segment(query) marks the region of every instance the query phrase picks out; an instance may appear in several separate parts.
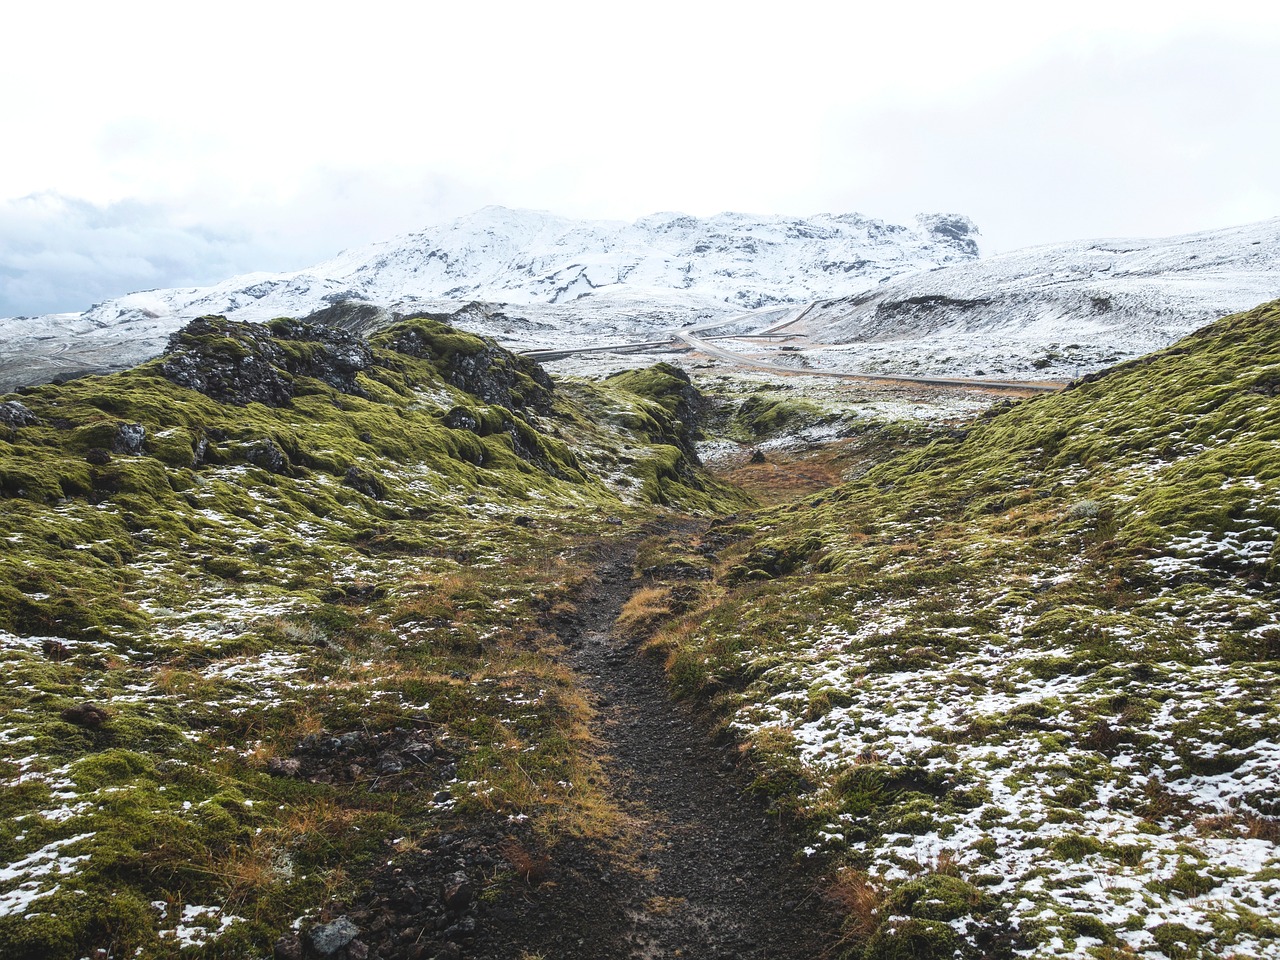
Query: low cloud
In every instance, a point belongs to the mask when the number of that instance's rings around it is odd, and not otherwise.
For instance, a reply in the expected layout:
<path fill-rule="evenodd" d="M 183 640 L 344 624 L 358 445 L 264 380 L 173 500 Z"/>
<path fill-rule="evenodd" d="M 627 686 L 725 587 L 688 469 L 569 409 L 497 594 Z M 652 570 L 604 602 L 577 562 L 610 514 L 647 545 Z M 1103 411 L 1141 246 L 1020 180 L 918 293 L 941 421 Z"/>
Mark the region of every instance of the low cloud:
<path fill-rule="evenodd" d="M 179 227 L 165 207 L 131 201 L 101 205 L 51 192 L 0 202 L 0 316 L 29 315 L 83 310 L 98 301 L 137 290 L 208 283 L 248 270 L 263 251 L 245 236 Z"/>
<path fill-rule="evenodd" d="M 410 171 L 311 170 L 300 176 L 287 193 L 268 198 L 244 198 L 227 187 L 158 201 L 129 200 L 103 204 L 51 191 L 0 201 L 0 317 L 82 311 L 103 300 L 142 290 L 212 284 L 246 272 L 277 272 L 305 268 L 350 247 L 381 240 L 465 213 L 494 200 L 489 194 L 441 177 Z"/>

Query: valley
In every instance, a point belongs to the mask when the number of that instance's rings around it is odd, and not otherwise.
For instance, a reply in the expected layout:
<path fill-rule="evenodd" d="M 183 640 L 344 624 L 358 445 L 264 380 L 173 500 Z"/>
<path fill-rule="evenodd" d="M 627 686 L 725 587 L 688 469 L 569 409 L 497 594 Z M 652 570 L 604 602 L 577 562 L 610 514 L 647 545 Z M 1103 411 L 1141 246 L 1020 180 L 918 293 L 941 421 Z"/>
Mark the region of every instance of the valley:
<path fill-rule="evenodd" d="M 379 283 L 431 268 L 453 283 L 482 274 L 387 249 L 342 260 L 369 295 L 281 316 L 187 315 L 160 291 L 120 306 L 121 315 L 49 347 L 54 359 L 146 330 L 99 375 L 32 379 L 0 399 L 0 953 L 18 960 L 235 957 L 289 960 L 522 960 L 696 957 L 965 960 L 1280 957 L 1280 592 L 1280 301 L 1252 300 L 1203 319 L 1220 297 L 1249 298 L 1274 279 L 1274 223 L 1142 246 L 1079 246 L 980 260 L 959 220 L 922 220 L 916 233 L 866 221 L 755 224 L 665 217 L 587 230 L 665 278 L 671 264 L 637 252 L 637 231 L 735 258 L 765 227 L 815 242 L 871 243 L 884 255 L 851 297 L 819 300 L 810 279 L 769 305 L 739 282 L 721 300 L 611 289 L 571 303 L 532 303 L 552 276 L 601 289 L 606 272 L 577 225 L 493 209 L 434 243 L 455 262 L 474 257 L 529 303 L 441 303 L 416 312 L 373 302 Z M 332 292 L 319 275 L 263 285 L 261 310 L 308 284 Z M 1044 275 L 1044 264 L 1105 255 L 1120 266 Z M 585 261 L 571 277 L 561 259 L 528 257 L 511 237 Z M 1104 280 L 1119 323 L 1105 330 L 1094 314 Z M 510 278 L 516 260 L 533 269 L 528 290 Z M 959 282 L 986 307 L 956 305 Z M 950 261 L 897 275 L 927 255 Z"/>

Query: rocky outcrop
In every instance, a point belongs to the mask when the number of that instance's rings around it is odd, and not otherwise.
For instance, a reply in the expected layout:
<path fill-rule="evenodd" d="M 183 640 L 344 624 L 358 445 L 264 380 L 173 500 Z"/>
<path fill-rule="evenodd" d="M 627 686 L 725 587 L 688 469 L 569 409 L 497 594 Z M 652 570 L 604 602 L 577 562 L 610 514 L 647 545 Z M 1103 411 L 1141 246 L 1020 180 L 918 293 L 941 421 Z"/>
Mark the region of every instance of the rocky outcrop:
<path fill-rule="evenodd" d="M 267 326 L 228 320 L 222 317 L 210 316 L 197 319 L 171 336 L 159 371 L 174 383 L 193 389 L 225 404 L 244 405 L 255 402 L 274 407 L 286 406 L 295 395 L 295 380 L 300 377 L 313 378 L 343 393 L 363 395 L 356 376 L 374 363 L 367 341 L 343 329 L 304 321 L 278 320 Z"/>
<path fill-rule="evenodd" d="M 619 372 L 607 378 L 607 382 L 614 384 L 628 391 L 658 403 L 668 414 L 667 422 L 663 424 L 665 436 L 656 439 L 679 447 L 693 463 L 698 463 L 695 441 L 702 438 L 700 422 L 707 409 L 707 401 L 684 370 L 663 361 L 650 367 Z"/>
<path fill-rule="evenodd" d="M 37 425 L 39 420 L 25 405 L 17 401 L 7 401 L 0 404 L 0 424 L 11 429 L 16 429 L 21 427 Z"/>
<path fill-rule="evenodd" d="M 553 399 L 552 380 L 536 362 L 509 352 L 490 339 L 461 332 L 441 322 L 437 316 L 425 314 L 408 318 L 387 332 L 387 336 L 377 341 L 381 346 L 411 357 L 433 361 L 450 384 L 489 403 L 505 407 L 510 410 L 549 413 Z"/>
<path fill-rule="evenodd" d="M 977 225 L 967 216 L 952 214 L 920 214 L 916 219 L 920 227 L 936 240 L 952 247 L 961 254 L 967 257 L 977 257 L 979 253 L 978 239 L 980 235 Z"/>

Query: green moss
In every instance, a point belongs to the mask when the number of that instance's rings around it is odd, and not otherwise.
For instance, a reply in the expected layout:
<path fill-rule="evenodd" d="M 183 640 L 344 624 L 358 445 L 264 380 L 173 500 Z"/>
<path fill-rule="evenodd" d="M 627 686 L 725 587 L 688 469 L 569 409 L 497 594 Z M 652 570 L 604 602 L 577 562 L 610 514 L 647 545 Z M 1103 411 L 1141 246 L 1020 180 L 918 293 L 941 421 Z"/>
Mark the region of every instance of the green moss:
<path fill-rule="evenodd" d="M 965 955 L 963 942 L 952 928 L 945 923 L 932 920 L 907 919 L 888 921 L 880 926 L 867 943 L 862 960 L 950 960 Z"/>

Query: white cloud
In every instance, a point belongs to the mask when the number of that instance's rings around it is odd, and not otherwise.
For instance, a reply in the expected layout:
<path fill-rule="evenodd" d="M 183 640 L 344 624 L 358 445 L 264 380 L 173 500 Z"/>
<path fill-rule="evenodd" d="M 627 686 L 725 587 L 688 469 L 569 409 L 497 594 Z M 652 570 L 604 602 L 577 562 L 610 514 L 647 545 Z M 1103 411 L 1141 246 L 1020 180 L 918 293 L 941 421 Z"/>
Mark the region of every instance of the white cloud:
<path fill-rule="evenodd" d="M 494 202 L 587 217 L 631 219 L 657 210 L 805 213 L 850 210 L 901 221 L 924 209 L 973 215 L 996 248 L 1106 233 L 1159 234 L 1275 215 L 1276 181 L 1263 161 L 1276 146 L 1269 113 L 1280 97 L 1280 76 L 1270 67 L 1280 34 L 1280 11 L 1254 3 L 1080 1 L 1065 9 L 1006 2 L 883 4 L 654 1 L 622 6 L 567 0 L 407 6 L 378 0 L 339 10 L 322 4 L 236 0 L 197 7 L 131 0 L 107 4 L 74 1 L 56 5 L 24 4 L 6 14 L 6 51 L 0 59 L 0 124 L 7 147 L 0 155 L 1 311 L 34 312 L 55 301 L 68 310 L 132 285 L 221 278 L 217 270 L 285 269 Z M 27 197 L 76 197 L 111 223 L 106 227 L 71 202 L 32 218 Z"/>

